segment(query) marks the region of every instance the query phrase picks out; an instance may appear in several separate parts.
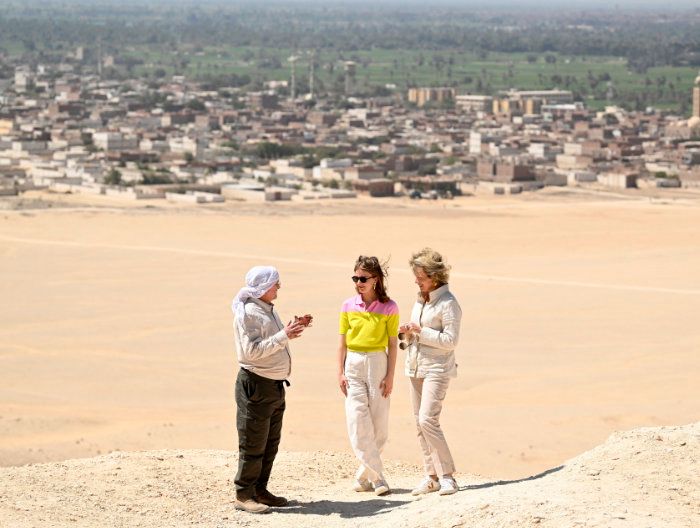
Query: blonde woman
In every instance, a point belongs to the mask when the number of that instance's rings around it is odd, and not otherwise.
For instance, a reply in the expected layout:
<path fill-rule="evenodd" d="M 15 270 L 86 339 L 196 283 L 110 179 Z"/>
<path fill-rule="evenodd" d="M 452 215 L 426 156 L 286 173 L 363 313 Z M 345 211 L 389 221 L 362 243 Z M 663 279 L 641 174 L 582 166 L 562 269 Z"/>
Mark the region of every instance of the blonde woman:
<path fill-rule="evenodd" d="M 390 395 L 392 391 L 397 351 L 399 318 L 398 307 L 388 296 L 385 284 L 386 273 L 376 257 L 360 256 L 356 261 L 352 278 L 356 294 L 343 303 L 339 319 L 338 382 L 340 389 L 345 396 L 346 421 L 351 444 L 360 464 L 355 476 L 354 490 L 360 492 L 374 491 L 375 495 L 385 495 L 391 491 L 383 474 L 381 454 L 388 437 L 388 423 Z"/>
<path fill-rule="evenodd" d="M 419 441 L 424 461 L 425 477 L 412 492 L 414 496 L 438 491 L 440 495 L 451 495 L 459 489 L 453 476 L 455 465 L 440 423 L 442 407 L 451 378 L 456 376 L 455 348 L 458 342 L 462 312 L 459 304 L 449 289 L 449 267 L 439 253 L 429 248 L 425 248 L 412 256 L 409 262 L 419 289 L 416 303 L 413 307 L 410 322 L 401 325 L 399 338 L 403 340 L 402 347 L 407 349 L 405 372 L 410 379 L 411 397 Z"/>

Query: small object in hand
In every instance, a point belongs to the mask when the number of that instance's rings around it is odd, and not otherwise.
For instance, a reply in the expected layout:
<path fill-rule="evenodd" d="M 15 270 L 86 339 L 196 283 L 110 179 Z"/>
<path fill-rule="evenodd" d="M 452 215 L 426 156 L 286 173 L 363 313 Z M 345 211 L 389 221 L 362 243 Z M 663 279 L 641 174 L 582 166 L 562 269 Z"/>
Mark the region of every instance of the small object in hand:
<path fill-rule="evenodd" d="M 408 332 L 401 332 L 398 334 L 399 344 L 399 349 L 404 350 L 408 348 L 413 339 L 413 336 L 408 334 Z"/>
<path fill-rule="evenodd" d="M 294 320 L 295 322 L 299 322 L 305 327 L 310 327 L 313 320 L 313 318 L 310 314 L 306 314 L 302 316 L 295 316 Z"/>

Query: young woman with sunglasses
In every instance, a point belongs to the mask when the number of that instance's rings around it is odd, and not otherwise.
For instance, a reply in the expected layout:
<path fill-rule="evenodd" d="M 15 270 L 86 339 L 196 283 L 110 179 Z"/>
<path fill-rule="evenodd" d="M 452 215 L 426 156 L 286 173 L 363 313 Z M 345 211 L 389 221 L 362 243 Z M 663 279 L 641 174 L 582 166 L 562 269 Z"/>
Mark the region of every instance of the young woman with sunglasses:
<path fill-rule="evenodd" d="M 339 319 L 340 335 L 338 357 L 338 379 L 340 389 L 345 396 L 346 421 L 352 448 L 360 462 L 355 478 L 354 491 L 373 491 L 377 496 L 389 493 L 390 489 L 384 477 L 381 453 L 388 437 L 388 423 L 390 395 L 392 391 L 397 352 L 397 342 L 399 315 L 397 304 L 388 297 L 385 284 L 386 274 L 377 257 L 360 256 L 355 263 L 353 279 L 356 294 L 343 303 Z"/>

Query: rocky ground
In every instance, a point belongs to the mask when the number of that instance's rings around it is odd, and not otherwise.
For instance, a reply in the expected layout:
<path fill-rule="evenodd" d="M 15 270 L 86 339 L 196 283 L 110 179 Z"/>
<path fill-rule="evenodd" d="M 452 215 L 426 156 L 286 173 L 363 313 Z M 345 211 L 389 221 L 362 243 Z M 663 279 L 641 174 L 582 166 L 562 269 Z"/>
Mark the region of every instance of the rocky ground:
<path fill-rule="evenodd" d="M 401 464 L 388 464 L 386 473 L 394 492 L 385 498 L 349 490 L 355 463 L 351 455 L 322 452 L 279 454 L 270 488 L 292 499 L 291 507 L 281 508 L 268 515 L 256 516 L 234 510 L 232 478 L 238 461 L 235 453 L 224 451 L 180 451 L 116 452 L 104 456 L 56 463 L 0 468 L 0 524 L 3 528 L 56 527 L 176 527 L 193 526 L 217 528 L 270 526 L 339 527 L 351 526 L 434 527 L 576 527 L 700 527 L 700 422 L 686 426 L 638 429 L 614 434 L 602 445 L 544 473 L 516 481 L 495 481 L 465 474 L 459 475 L 460 492 L 452 496 L 411 497 L 410 488 L 421 478 L 417 468 Z"/>

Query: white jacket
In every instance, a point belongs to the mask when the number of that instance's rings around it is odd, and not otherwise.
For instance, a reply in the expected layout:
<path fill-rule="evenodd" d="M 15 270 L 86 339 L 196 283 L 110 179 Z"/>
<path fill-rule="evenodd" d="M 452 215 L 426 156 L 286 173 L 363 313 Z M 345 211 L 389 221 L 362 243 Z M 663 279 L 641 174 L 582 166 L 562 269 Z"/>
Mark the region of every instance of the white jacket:
<path fill-rule="evenodd" d="M 234 324 L 236 339 L 238 363 L 241 367 L 263 377 L 276 380 L 283 380 L 288 378 L 291 372 L 291 358 L 288 346 L 288 336 L 284 330 L 285 326 L 277 314 L 272 305 L 255 298 L 249 298 L 244 305 L 245 315 L 241 321 L 238 316 L 234 316 Z"/>
<path fill-rule="evenodd" d="M 418 299 L 412 310 L 411 322 L 418 324 L 421 328 L 420 334 L 415 336 L 408 348 L 405 366 L 406 375 L 414 377 L 423 378 L 430 374 L 445 375 L 449 377 L 457 377 L 457 365 L 455 361 L 455 349 L 458 344 L 462 312 L 458 302 L 446 284 L 430 292 L 428 302 L 424 302 L 422 296 L 418 293 Z"/>

